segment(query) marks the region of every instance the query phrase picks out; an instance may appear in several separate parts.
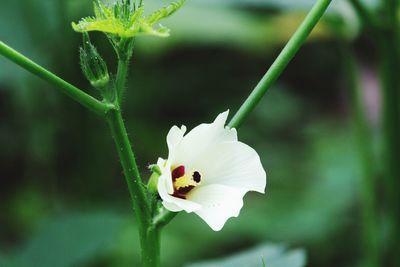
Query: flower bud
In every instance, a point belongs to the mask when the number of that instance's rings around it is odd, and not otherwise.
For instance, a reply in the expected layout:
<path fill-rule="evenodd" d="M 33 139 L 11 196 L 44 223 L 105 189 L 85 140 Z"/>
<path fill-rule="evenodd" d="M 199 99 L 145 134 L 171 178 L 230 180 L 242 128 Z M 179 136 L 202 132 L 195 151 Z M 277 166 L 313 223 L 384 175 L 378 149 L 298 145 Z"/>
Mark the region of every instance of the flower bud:
<path fill-rule="evenodd" d="M 110 79 L 107 66 L 105 62 L 98 52 L 94 45 L 90 41 L 88 33 L 83 33 L 83 47 L 80 48 L 80 62 L 82 70 L 85 76 L 91 84 L 94 87 L 98 89 L 102 92 L 104 98 L 105 96 L 103 91 L 107 89 Z"/>
<path fill-rule="evenodd" d="M 158 165 L 154 164 L 155 165 L 150 165 L 149 168 L 152 172 L 152 174 L 150 177 L 147 187 L 149 191 L 149 192 L 153 193 L 157 193 L 158 189 L 157 188 L 158 180 L 161 174 L 161 171 Z"/>

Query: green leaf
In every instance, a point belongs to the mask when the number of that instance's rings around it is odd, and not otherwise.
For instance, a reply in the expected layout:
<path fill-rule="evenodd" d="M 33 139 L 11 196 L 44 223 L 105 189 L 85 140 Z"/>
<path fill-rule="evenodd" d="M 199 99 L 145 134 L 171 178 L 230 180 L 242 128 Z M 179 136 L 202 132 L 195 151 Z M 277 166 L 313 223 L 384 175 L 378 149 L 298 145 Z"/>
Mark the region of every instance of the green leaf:
<path fill-rule="evenodd" d="M 290 250 L 288 251 L 285 246 L 281 245 L 276 245 L 267 243 L 251 249 L 225 258 L 209 261 L 191 264 L 190 264 L 185 267 L 244 267 L 242 266 L 251 267 L 261 267 L 265 262 L 265 266 L 272 267 L 301 267 L 305 266 L 306 262 L 306 255 L 304 250 L 300 249 Z"/>
<path fill-rule="evenodd" d="M 109 247 L 117 237 L 122 221 L 121 216 L 111 213 L 100 212 L 96 213 L 81 213 L 67 214 L 55 218 L 51 218 L 44 222 L 33 236 L 13 257 L 12 264 L 19 267 L 32 266 L 33 262 L 35 266 L 48 267 L 64 267 L 77 266 L 93 258 L 108 249 Z"/>
<path fill-rule="evenodd" d="M 146 22 L 150 24 L 153 24 L 165 18 L 170 16 L 182 7 L 186 0 L 179 0 L 175 2 L 174 2 L 167 6 L 161 8 L 150 15 L 146 18 Z"/>
<path fill-rule="evenodd" d="M 80 20 L 78 24 L 72 23 L 72 27 L 75 31 L 80 32 L 96 31 L 100 31 L 113 34 L 118 35 L 122 37 L 127 37 L 133 33 L 127 33 L 133 31 L 127 31 L 122 23 L 118 20 L 114 18 L 104 19 L 99 19 L 88 17 Z"/>
<path fill-rule="evenodd" d="M 99 31 L 120 37 L 127 38 L 132 38 L 139 35 L 152 35 L 160 37 L 169 37 L 169 29 L 160 25 L 156 28 L 153 27 L 154 24 L 162 19 L 170 16 L 183 6 L 186 0 L 180 0 L 170 4 L 170 5 L 163 7 L 146 17 L 144 15 L 144 10 L 142 6 L 135 10 L 126 11 L 117 3 L 112 6 L 107 6 L 99 2 L 95 3 L 94 9 L 95 17 L 87 17 L 80 20 L 77 24 L 73 22 L 71 27 L 78 32 Z"/>

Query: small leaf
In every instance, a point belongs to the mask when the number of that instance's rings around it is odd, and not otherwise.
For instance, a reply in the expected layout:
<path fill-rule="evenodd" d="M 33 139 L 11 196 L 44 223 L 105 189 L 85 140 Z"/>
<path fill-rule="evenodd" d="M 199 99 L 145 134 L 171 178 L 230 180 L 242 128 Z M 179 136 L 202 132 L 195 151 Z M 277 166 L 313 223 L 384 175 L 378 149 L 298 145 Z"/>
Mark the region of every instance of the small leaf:
<path fill-rule="evenodd" d="M 146 18 L 147 23 L 148 23 L 151 25 L 171 15 L 181 8 L 186 1 L 187 0 L 179 0 L 175 2 L 174 2 L 167 6 L 161 8 L 150 15 Z"/>
<path fill-rule="evenodd" d="M 89 17 L 88 18 L 84 18 L 80 20 L 78 24 L 72 23 L 72 26 L 74 30 L 78 32 L 99 31 L 123 36 L 126 32 L 123 25 L 117 20 L 113 19 L 97 19 Z"/>

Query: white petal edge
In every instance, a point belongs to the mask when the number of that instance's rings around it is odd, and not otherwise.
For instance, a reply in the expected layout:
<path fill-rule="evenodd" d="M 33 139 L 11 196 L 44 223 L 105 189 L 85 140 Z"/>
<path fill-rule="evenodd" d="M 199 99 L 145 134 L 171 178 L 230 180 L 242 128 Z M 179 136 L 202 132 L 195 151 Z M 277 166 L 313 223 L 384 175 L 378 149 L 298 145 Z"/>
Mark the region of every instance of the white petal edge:
<path fill-rule="evenodd" d="M 216 145 L 204 151 L 204 152 L 199 158 L 197 162 L 193 163 L 195 169 L 201 173 L 202 177 L 202 185 L 219 184 L 236 188 L 238 190 L 246 192 L 249 191 L 254 191 L 264 193 L 266 185 L 266 173 L 262 165 L 260 158 L 255 150 L 246 144 L 239 142 L 224 142 Z"/>
<path fill-rule="evenodd" d="M 164 184 L 162 185 L 167 189 L 165 189 L 167 193 L 172 194 L 173 194 L 174 191 L 172 179 L 170 171 L 171 167 L 169 163 L 165 160 L 161 158 L 159 158 L 157 162 L 157 164 L 161 171 L 163 178 L 158 180 L 158 186 L 160 186 L 160 182 L 161 180 Z"/>
<path fill-rule="evenodd" d="M 169 157 L 169 161 L 173 164 L 184 164 L 187 168 L 191 168 L 191 163 L 195 161 L 203 152 L 205 150 L 213 146 L 218 143 L 222 142 L 231 141 L 237 141 L 237 134 L 236 129 L 230 129 L 224 126 L 228 116 L 229 111 L 225 111 L 217 116 L 213 123 L 209 124 L 201 124 L 194 128 L 189 133 L 184 136 L 180 143 L 176 146 L 174 150 L 175 155 L 174 159 Z"/>
<path fill-rule="evenodd" d="M 173 126 L 170 130 L 167 136 L 167 143 L 168 147 L 169 153 L 168 159 L 172 159 L 176 148 L 180 143 L 181 142 L 186 131 L 186 126 L 182 125 L 181 128 L 177 127 L 178 126 Z"/>
<path fill-rule="evenodd" d="M 201 205 L 201 209 L 194 212 L 201 218 L 215 231 L 220 231 L 229 218 L 238 216 L 243 205 L 243 193 L 233 188 L 227 186 L 214 184 L 214 185 L 203 186 L 196 188 L 187 195 L 188 199 Z"/>

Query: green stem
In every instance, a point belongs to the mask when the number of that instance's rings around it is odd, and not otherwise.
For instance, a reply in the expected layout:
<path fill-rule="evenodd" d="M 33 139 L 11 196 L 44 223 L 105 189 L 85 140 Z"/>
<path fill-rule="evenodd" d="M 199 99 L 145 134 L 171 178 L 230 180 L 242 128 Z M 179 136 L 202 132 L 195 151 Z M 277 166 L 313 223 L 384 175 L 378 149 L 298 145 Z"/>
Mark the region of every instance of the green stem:
<path fill-rule="evenodd" d="M 175 218 L 178 213 L 176 212 L 172 212 L 165 209 L 162 210 L 162 211 L 153 218 L 153 226 L 157 228 L 161 228 L 167 225 L 171 220 Z"/>
<path fill-rule="evenodd" d="M 161 231 L 160 228 L 149 227 L 148 229 L 147 236 L 147 242 L 145 247 L 143 250 L 142 258 L 143 264 L 144 267 L 160 267 L 160 235 Z"/>
<path fill-rule="evenodd" d="M 287 44 L 277 58 L 249 96 L 229 123 L 229 127 L 233 128 L 237 128 L 241 126 L 247 116 L 248 116 L 271 86 L 280 75 L 301 47 L 328 7 L 332 0 L 318 0 Z"/>
<path fill-rule="evenodd" d="M 129 63 L 129 58 L 119 58 L 118 61 L 118 65 L 116 81 L 116 85 L 118 97 L 118 101 L 121 102 L 122 98 L 124 95 L 126 87 L 127 75 Z"/>
<path fill-rule="evenodd" d="M 389 262 L 389 266 L 400 266 L 400 257 L 398 252 L 400 251 L 400 245 L 397 238 L 400 234 L 400 194 L 398 194 L 398 188 L 400 188 L 400 114 L 400 81 L 398 72 L 400 68 L 400 49 L 399 33 L 397 15 L 398 5 L 396 0 L 384 0 L 384 19 L 385 23 L 382 29 L 382 34 L 378 40 L 380 41 L 380 51 L 382 60 L 381 64 L 382 86 L 383 129 L 384 145 L 385 180 L 386 196 L 386 200 L 388 203 L 389 217 L 391 221 L 391 227 L 387 246 Z"/>
<path fill-rule="evenodd" d="M 119 106 L 125 90 L 129 62 L 131 55 L 131 43 L 133 40 L 127 39 L 121 41 L 121 47 L 117 48 L 118 61 L 118 65 L 115 89 L 118 95 L 116 105 L 119 109 L 110 113 L 109 119 L 109 123 L 116 145 L 124 172 L 132 202 L 133 207 L 138 221 L 138 227 L 141 245 L 142 259 L 142 266 L 147 267 L 158 267 L 160 264 L 160 232 L 158 228 L 154 228 L 152 224 L 152 209 L 151 204 L 145 192 L 145 188 L 142 182 L 135 159 L 134 154 L 132 150 Z"/>
<path fill-rule="evenodd" d="M 350 91 L 352 113 L 355 127 L 355 131 L 362 174 L 361 200 L 362 206 L 362 223 L 364 259 L 363 266 L 370 267 L 379 267 L 378 232 L 376 205 L 376 189 L 374 161 L 370 132 L 365 111 L 364 102 L 362 96 L 362 89 L 359 78 L 359 74 L 357 68 L 357 61 L 351 48 L 346 43 L 342 54 L 344 65 L 344 72 L 347 77 L 348 84 Z"/>
<path fill-rule="evenodd" d="M 23 68 L 39 77 L 53 85 L 62 92 L 70 97 L 77 102 L 81 104 L 90 110 L 100 115 L 101 116 L 105 116 L 109 110 L 113 108 L 113 105 L 108 105 L 99 101 L 81 90 L 73 85 L 67 82 L 62 79 L 29 59 L 5 44 L 0 41 L 0 54 L 12 61 Z"/>
<path fill-rule="evenodd" d="M 118 98 L 118 103 L 121 103 L 122 98 L 124 95 L 126 87 L 127 76 L 129 64 L 129 62 L 132 56 L 134 43 L 136 41 L 132 38 L 123 38 L 114 46 L 118 59 L 118 64 L 116 81 L 116 85 L 115 85 Z"/>
<path fill-rule="evenodd" d="M 146 195 L 144 186 L 141 179 L 132 148 L 129 141 L 127 132 L 119 109 L 115 109 L 110 112 L 107 119 L 111 130 L 123 169 L 126 181 L 137 220 L 141 245 L 143 266 L 158 266 L 154 264 L 154 259 L 159 259 L 159 250 L 155 249 L 159 246 L 159 239 L 156 231 L 150 231 L 152 220 L 150 204 Z"/>

